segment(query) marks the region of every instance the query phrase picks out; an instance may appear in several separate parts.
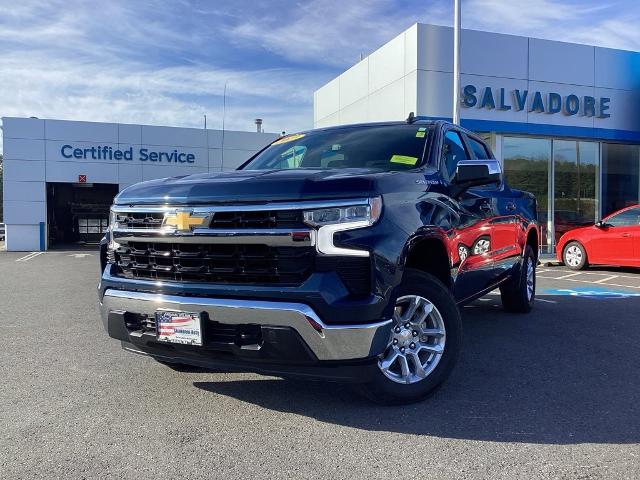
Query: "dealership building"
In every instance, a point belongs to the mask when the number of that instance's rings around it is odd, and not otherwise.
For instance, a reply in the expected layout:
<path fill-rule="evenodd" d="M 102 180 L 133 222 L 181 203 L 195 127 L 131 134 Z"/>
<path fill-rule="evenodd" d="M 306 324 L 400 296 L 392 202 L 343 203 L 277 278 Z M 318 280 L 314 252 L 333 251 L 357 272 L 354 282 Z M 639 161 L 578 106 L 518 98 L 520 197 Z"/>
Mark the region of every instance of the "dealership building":
<path fill-rule="evenodd" d="M 552 251 L 561 233 L 578 225 L 589 223 L 621 207 L 640 201 L 640 53 L 464 29 L 461 35 L 461 66 L 460 99 L 462 125 L 481 134 L 490 142 L 511 186 L 531 191 L 537 196 L 545 250 Z M 44 250 L 52 246 L 97 241 L 106 227 L 109 206 L 116 192 L 133 183 L 154 178 L 233 169 L 277 136 L 273 134 L 27 118 L 3 118 L 4 158 L 4 221 L 7 225 L 7 250 Z M 453 88 L 453 32 L 451 28 L 417 23 L 314 93 L 314 127 L 403 119 L 410 113 L 434 119 L 451 119 Z"/>
<path fill-rule="evenodd" d="M 102 237 L 107 225 L 109 208 L 115 195 L 126 186 L 142 181 L 171 176 L 232 170 L 278 136 L 267 133 L 212 130 L 124 124 L 47 120 L 32 118 L 3 118 L 4 161 L 3 188 L 4 221 L 6 225 L 6 249 L 12 251 L 32 251 L 45 250 L 51 247 L 82 243 L 94 243 Z"/>
<path fill-rule="evenodd" d="M 538 198 L 544 248 L 549 252 L 563 232 L 577 225 L 590 223 L 615 210 L 640 201 L 640 53 L 464 29 L 461 33 L 460 68 L 461 125 L 469 129 L 481 133 L 492 146 L 497 158 L 502 161 L 507 180 L 513 187 L 532 191 Z M 416 24 L 316 91 L 314 95 L 314 127 L 367 122 L 406 119 L 409 112 L 433 119 L 451 119 L 453 90 L 453 32 L 451 27 Z"/>

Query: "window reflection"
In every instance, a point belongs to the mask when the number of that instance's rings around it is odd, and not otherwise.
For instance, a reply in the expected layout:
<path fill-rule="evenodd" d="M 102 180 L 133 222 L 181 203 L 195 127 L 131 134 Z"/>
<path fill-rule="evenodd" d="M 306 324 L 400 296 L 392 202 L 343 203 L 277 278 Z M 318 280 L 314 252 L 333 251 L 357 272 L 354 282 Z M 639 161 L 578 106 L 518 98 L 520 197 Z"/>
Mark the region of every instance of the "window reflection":
<path fill-rule="evenodd" d="M 603 217 L 626 206 L 638 203 L 639 195 L 640 157 L 640 145 L 627 145 L 602 143 L 602 150 L 603 161 L 602 165 L 603 171 Z"/>
<path fill-rule="evenodd" d="M 553 140 L 554 171 L 554 239 L 556 243 L 565 232 L 577 227 L 594 223 L 599 213 L 597 196 L 599 172 L 598 167 L 598 144 L 594 142 L 587 142 L 563 140 Z"/>
<path fill-rule="evenodd" d="M 551 156 L 551 139 L 513 137 L 504 137 L 502 150 L 504 163 L 505 178 L 511 187 L 530 192 L 536 196 L 538 207 L 538 218 L 542 232 L 542 246 L 544 250 L 548 250 L 548 234 L 547 229 L 548 213 L 548 192 L 549 167 Z"/>

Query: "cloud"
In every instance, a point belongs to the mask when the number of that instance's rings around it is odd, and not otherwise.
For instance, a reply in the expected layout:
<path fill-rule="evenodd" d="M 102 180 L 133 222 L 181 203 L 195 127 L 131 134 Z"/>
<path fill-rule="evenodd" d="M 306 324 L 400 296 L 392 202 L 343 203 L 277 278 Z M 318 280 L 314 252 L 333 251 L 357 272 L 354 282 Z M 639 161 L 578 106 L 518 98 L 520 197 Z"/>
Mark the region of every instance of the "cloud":
<path fill-rule="evenodd" d="M 570 0 L 468 0 L 464 2 L 463 19 L 463 27 L 555 40 L 587 44 L 620 49 L 640 50 L 640 31 L 637 27 L 640 22 L 640 11 L 635 0 L 620 1 L 613 3 L 594 2 Z M 469 12 L 482 12 L 482 15 L 469 15 Z"/>
<path fill-rule="evenodd" d="M 256 65 L 252 60 L 253 52 L 230 52 L 222 34 L 200 23 L 209 23 L 208 12 L 201 12 L 196 20 L 179 13 L 189 10 L 187 5 L 165 1 L 142 10 L 137 2 L 114 2 L 100 3 L 100 14 L 96 15 L 93 4 L 64 4 L 60 2 L 24 2 L 14 8 L 0 8 L 0 37 L 6 40 L 0 52 L 0 116 L 22 116 L 200 127 L 203 123 L 203 115 L 207 114 L 209 128 L 220 128 L 222 124 L 223 89 L 227 83 L 226 129 L 253 130 L 253 118 L 263 117 L 266 130 L 276 132 L 310 128 L 312 124 L 312 93 L 325 78 L 311 75 L 306 71 L 272 61 L 270 65 Z"/>
<path fill-rule="evenodd" d="M 213 69 L 203 65 L 197 65 L 156 68 L 136 62 L 118 63 L 80 63 L 69 60 L 51 60 L 39 54 L 0 55 L 4 70 L 12 73 L 2 79 L 3 87 L 0 91 L 0 103 L 3 107 L 3 115 L 31 115 L 49 118 L 65 118 L 89 120 L 195 126 L 200 125 L 204 114 L 208 114 L 211 127 L 220 127 L 222 119 L 222 98 L 225 81 L 227 85 L 227 128 L 251 129 L 253 118 L 261 115 L 273 129 L 288 129 L 287 117 L 294 119 L 304 129 L 305 122 L 289 113 L 297 106 L 309 104 L 315 84 L 304 74 L 286 69 L 254 70 L 249 71 Z"/>
<path fill-rule="evenodd" d="M 440 2 L 409 1 L 393 2 L 381 0 L 367 0 L 347 2 L 340 0 L 313 0 L 302 4 L 295 4 L 294 8 L 288 10 L 286 18 L 278 14 L 266 15 L 259 20 L 247 19 L 230 28 L 230 36 L 239 45 L 257 44 L 274 53 L 295 62 L 330 65 L 345 68 L 356 62 L 360 53 L 368 54 L 418 21 L 430 21 L 435 24 L 447 19 L 447 8 Z"/>
<path fill-rule="evenodd" d="M 201 126 L 205 113 L 211 129 L 222 126 L 222 92 L 227 82 L 226 128 L 252 130 L 254 117 L 263 117 L 267 131 L 293 131 L 312 127 L 312 92 L 354 64 L 361 53 L 368 54 L 416 22 L 451 25 L 451 0 L 323 0 L 295 1 L 217 0 L 211 3 L 192 0 L 165 0 L 89 2 L 73 0 L 0 0 L 0 116 L 18 116 L 190 126 Z M 640 50 L 640 15 L 635 0 L 600 2 L 596 0 L 463 0 L 463 27 L 636 50 Z"/>

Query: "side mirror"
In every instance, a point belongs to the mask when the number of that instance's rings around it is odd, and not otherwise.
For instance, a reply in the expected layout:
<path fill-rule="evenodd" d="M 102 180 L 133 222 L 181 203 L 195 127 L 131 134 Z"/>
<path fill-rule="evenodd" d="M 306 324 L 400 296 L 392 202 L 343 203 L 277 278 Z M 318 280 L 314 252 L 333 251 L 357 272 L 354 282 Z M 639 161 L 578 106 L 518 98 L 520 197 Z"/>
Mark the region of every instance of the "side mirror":
<path fill-rule="evenodd" d="M 602 228 L 608 227 L 607 226 L 607 225 L 603 220 L 599 220 L 595 223 L 595 227 L 603 229 Z"/>
<path fill-rule="evenodd" d="M 500 163 L 494 159 L 488 159 L 486 160 L 463 160 L 458 162 L 455 175 L 453 182 L 459 190 L 458 194 L 472 187 L 476 186 L 492 184 L 500 184 L 502 180 L 502 171 Z"/>

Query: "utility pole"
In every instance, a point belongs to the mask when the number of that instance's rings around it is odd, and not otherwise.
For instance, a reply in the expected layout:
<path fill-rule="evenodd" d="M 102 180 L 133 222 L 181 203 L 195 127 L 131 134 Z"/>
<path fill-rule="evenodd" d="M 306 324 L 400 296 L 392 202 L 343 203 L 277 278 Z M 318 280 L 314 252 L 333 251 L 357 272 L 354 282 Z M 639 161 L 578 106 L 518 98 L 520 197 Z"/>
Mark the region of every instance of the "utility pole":
<path fill-rule="evenodd" d="M 461 0 L 454 0 L 454 24 L 453 28 L 454 34 L 453 65 L 453 123 L 460 126 L 460 53 L 460 42 L 461 8 L 460 4 Z"/>
<path fill-rule="evenodd" d="M 226 80 L 224 84 L 223 95 L 223 103 L 222 126 L 222 137 L 221 148 L 221 171 L 224 171 L 224 150 L 225 128 L 226 106 L 227 84 Z"/>

